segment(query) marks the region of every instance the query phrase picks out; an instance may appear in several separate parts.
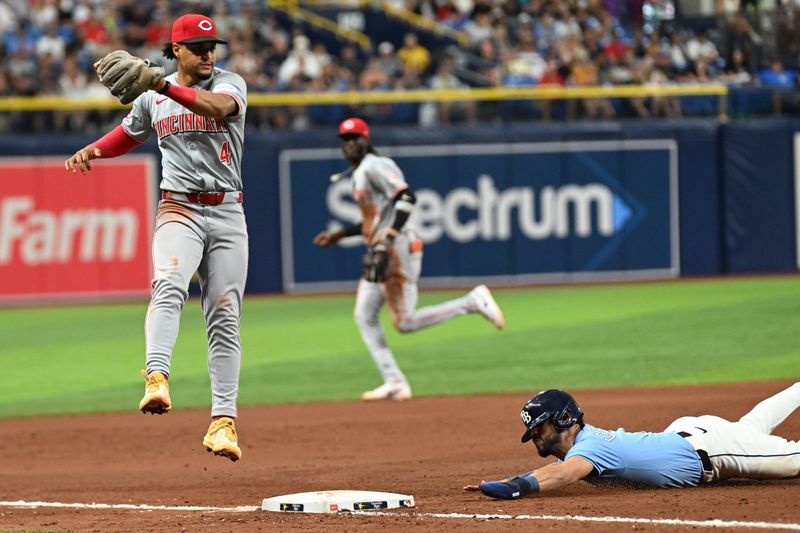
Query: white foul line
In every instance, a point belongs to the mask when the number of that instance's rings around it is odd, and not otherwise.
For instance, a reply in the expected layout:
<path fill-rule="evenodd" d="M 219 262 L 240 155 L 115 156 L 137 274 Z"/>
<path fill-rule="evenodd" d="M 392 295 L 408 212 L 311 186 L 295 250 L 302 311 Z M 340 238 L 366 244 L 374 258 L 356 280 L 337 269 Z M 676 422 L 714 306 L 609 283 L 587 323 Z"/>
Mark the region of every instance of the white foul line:
<path fill-rule="evenodd" d="M 97 509 L 137 510 L 146 511 L 190 511 L 213 512 L 250 512 L 258 510 L 259 506 L 219 507 L 189 506 L 174 506 L 121 504 L 83 503 L 44 502 L 38 501 L 28 502 L 26 501 L 0 501 L 0 507 L 25 508 L 40 508 L 44 507 L 51 508 Z"/>
<path fill-rule="evenodd" d="M 778 529 L 800 531 L 800 524 L 788 523 L 733 521 L 724 521 L 719 519 L 709 520 L 657 519 L 605 516 L 553 515 L 523 515 L 489 514 L 439 513 L 409 513 L 416 518 L 434 518 L 479 519 L 483 520 L 492 519 L 520 520 L 593 522 L 604 523 L 621 523 L 655 525 L 668 525 L 693 527 L 728 528 Z M 375 516 L 401 516 L 397 513 L 369 511 L 353 511 L 351 514 Z"/>
<path fill-rule="evenodd" d="M 714 528 L 736 528 L 769 529 L 800 531 L 800 524 L 789 523 L 711 520 L 655 519 L 605 516 L 557 515 L 524 515 L 490 514 L 440 513 L 400 512 L 371 511 L 355 511 L 347 514 L 362 516 L 408 516 L 414 518 L 501 520 L 526 520 L 545 521 L 615 523 Z M 180 506 L 86 503 L 71 503 L 31 501 L 19 501 L 0 501 L 0 507 L 23 508 L 40 508 L 44 507 L 55 508 L 154 511 L 189 511 L 212 512 L 231 512 L 246 513 L 260 510 L 260 506 L 215 507 L 205 506 Z"/>

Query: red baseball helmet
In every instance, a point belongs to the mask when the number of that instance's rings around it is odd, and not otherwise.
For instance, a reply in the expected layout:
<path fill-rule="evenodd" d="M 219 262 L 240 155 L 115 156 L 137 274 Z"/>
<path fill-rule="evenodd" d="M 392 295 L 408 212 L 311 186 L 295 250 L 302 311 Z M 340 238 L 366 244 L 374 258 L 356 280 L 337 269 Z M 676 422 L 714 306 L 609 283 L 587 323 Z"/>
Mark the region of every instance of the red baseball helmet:
<path fill-rule="evenodd" d="M 363 119 L 352 117 L 354 118 L 348 118 L 342 121 L 339 125 L 339 136 L 348 135 L 359 135 L 368 138 L 370 136 L 368 124 Z"/>
<path fill-rule="evenodd" d="M 190 44 L 204 42 L 214 42 L 224 44 L 228 43 L 224 40 L 218 38 L 216 25 L 212 19 L 200 14 L 185 14 L 174 21 L 172 28 L 171 39 L 173 43 L 179 43 Z"/>

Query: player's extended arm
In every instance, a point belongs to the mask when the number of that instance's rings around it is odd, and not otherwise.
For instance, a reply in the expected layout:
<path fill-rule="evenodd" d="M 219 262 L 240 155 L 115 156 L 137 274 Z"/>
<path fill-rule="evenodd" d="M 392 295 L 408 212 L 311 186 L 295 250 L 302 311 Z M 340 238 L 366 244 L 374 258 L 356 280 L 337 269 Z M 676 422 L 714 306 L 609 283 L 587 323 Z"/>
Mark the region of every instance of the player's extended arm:
<path fill-rule="evenodd" d="M 238 112 L 238 104 L 233 96 L 223 93 L 216 93 L 173 84 L 165 80 L 161 80 L 154 86 L 153 90 L 168 97 L 197 114 L 214 118 L 224 118 Z"/>
<path fill-rule="evenodd" d="M 574 456 L 561 463 L 553 463 L 539 469 L 499 481 L 483 481 L 478 485 L 468 485 L 463 488 L 467 491 L 480 491 L 487 496 L 499 499 L 516 499 L 533 494 L 552 491 L 563 487 L 585 478 L 595 469 L 590 462 L 578 456 Z"/>
<path fill-rule="evenodd" d="M 99 158 L 112 158 L 125 154 L 140 144 L 138 141 L 129 136 L 121 125 L 120 125 L 100 139 L 90 144 L 78 151 L 71 157 L 65 161 L 65 169 L 74 173 L 77 167 L 84 174 L 92 169 L 90 161 Z"/>
<path fill-rule="evenodd" d="M 314 237 L 313 242 L 316 245 L 326 247 L 334 245 L 343 238 L 361 234 L 363 224 L 359 223 L 344 227 L 335 231 L 322 231 Z"/>

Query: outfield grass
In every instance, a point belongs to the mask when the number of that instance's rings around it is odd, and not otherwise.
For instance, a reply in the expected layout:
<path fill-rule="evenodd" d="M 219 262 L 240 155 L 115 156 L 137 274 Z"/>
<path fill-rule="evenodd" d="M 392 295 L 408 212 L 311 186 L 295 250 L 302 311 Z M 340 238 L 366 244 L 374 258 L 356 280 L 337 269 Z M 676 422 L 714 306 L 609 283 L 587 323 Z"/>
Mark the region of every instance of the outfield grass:
<path fill-rule="evenodd" d="M 407 336 L 388 331 L 389 342 L 417 395 L 445 395 L 538 390 L 551 387 L 585 388 L 787 379 L 800 377 L 800 277 L 787 277 L 593 286 L 510 289 L 496 290 L 496 298 L 507 314 L 507 329 L 500 333 L 477 314 Z M 146 303 L 0 310 L 1 362 L 4 374 L 0 391 L 0 417 L 61 413 L 134 410 L 141 396 L 143 383 L 138 373 L 144 364 L 143 321 Z M 379 377 L 352 321 L 353 296 L 322 296 L 318 297 L 251 297 L 246 299 L 242 330 L 245 351 L 239 399 L 241 405 L 355 399 L 361 391 L 379 384 Z M 185 306 L 170 379 L 175 409 L 210 405 L 204 327 L 197 299 Z M 436 303 L 459 293 L 431 292 L 421 294 L 420 305 Z"/>

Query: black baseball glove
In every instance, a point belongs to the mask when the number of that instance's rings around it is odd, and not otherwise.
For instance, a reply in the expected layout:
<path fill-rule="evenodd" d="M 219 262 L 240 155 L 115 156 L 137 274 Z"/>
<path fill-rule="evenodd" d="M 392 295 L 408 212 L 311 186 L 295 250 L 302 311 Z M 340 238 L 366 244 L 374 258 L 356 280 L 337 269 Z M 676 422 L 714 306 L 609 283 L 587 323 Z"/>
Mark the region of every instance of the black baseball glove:
<path fill-rule="evenodd" d="M 387 239 L 376 244 L 369 249 L 363 260 L 363 277 L 368 281 L 377 283 L 381 283 L 385 281 L 387 277 L 389 269 L 391 245 L 391 239 Z"/>

